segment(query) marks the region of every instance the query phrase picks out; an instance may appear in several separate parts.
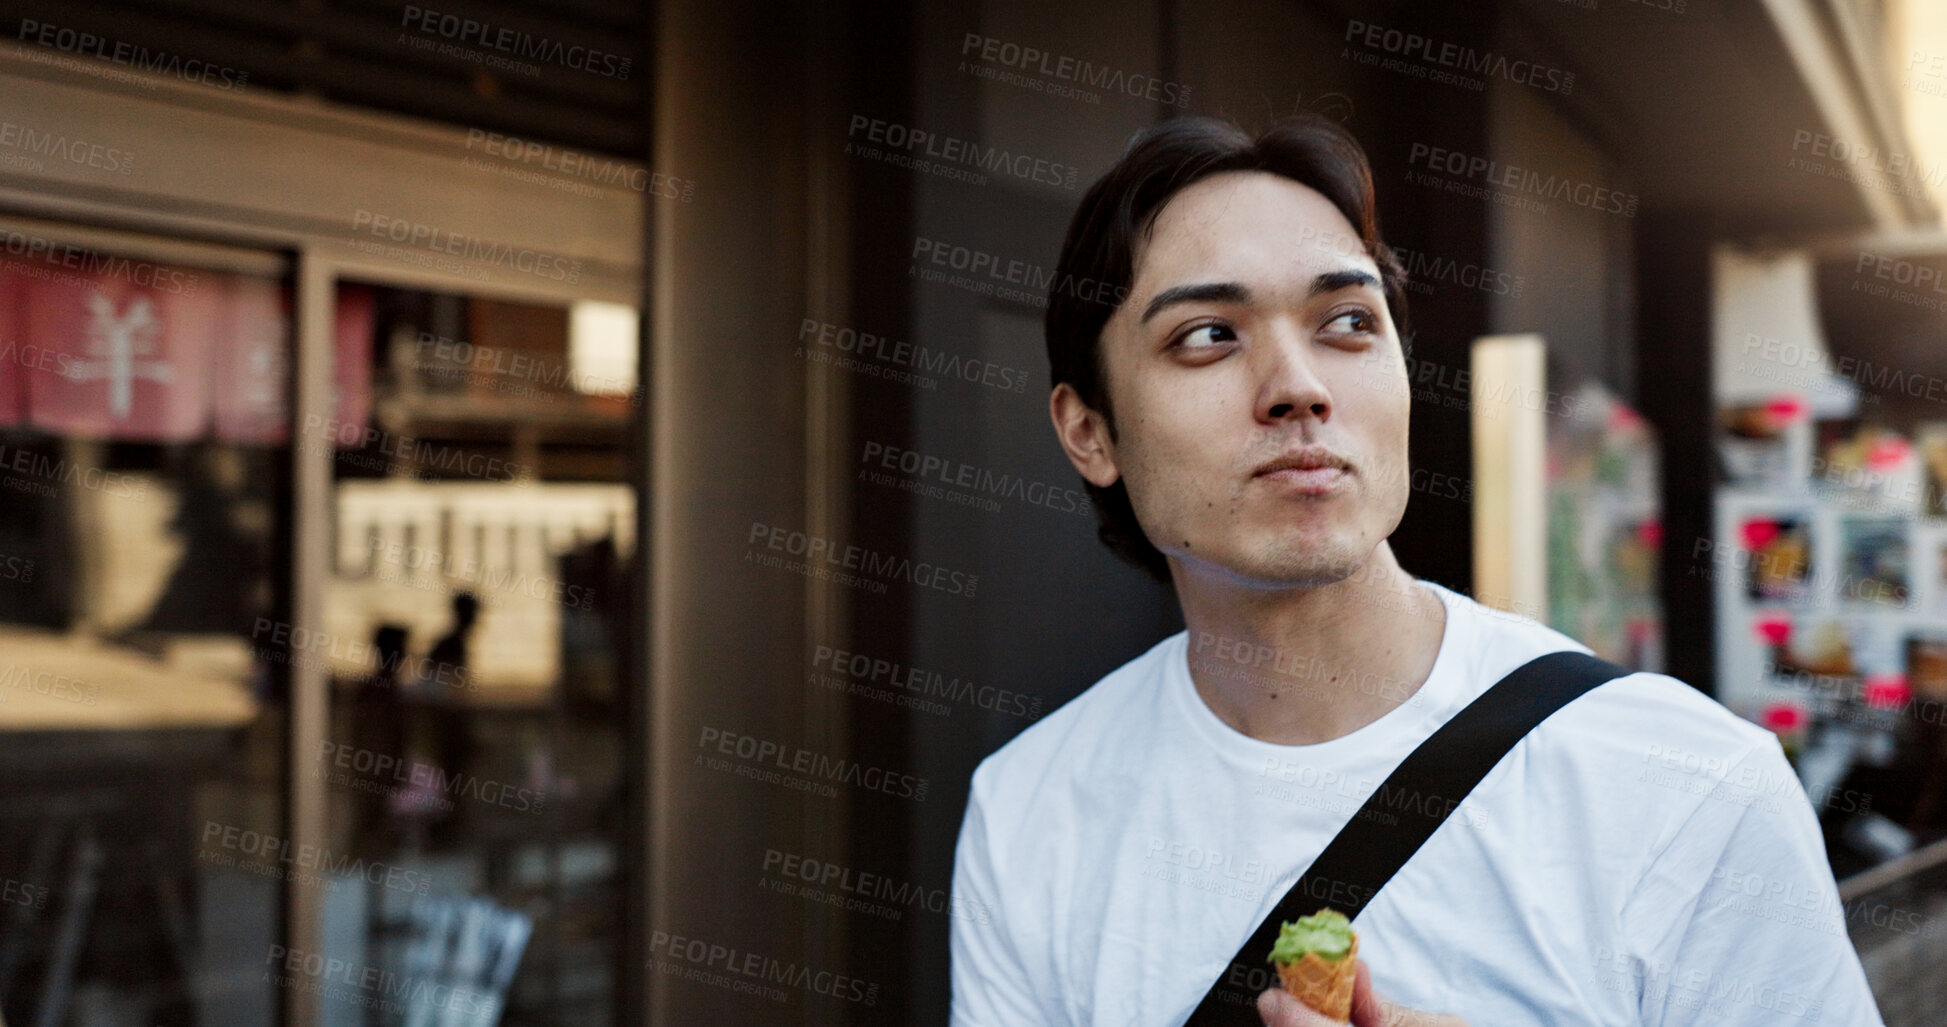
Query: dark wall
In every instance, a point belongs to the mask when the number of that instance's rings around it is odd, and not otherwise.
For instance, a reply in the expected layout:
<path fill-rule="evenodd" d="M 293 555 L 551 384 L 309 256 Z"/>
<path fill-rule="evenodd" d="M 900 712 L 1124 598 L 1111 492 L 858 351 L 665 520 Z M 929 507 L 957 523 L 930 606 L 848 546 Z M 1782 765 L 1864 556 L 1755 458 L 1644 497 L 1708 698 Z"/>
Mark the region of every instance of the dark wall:
<path fill-rule="evenodd" d="M 1480 49 L 1499 46 L 1495 17 L 1453 5 L 1156 2 L 1112 9 L 1011 0 L 940 0 L 909 9 L 833 2 L 792 19 L 738 6 L 730 26 L 683 22 L 691 38 L 665 45 L 683 64 L 662 72 L 676 103 L 696 105 L 658 161 L 680 167 L 685 153 L 710 156 L 695 178 L 719 190 L 711 208 L 682 212 L 681 242 L 657 250 L 678 258 L 679 308 L 659 313 L 678 364 L 660 368 L 659 396 L 675 396 L 689 441 L 663 465 L 702 468 L 703 496 L 664 499 L 696 535 L 697 553 L 658 578 L 703 598 L 660 634 L 687 654 L 664 662 L 663 790 L 661 895 L 665 910 L 795 958 L 863 977 L 881 986 L 872 1005 L 795 995 L 781 1005 L 683 982 L 659 981 L 661 1022 L 942 1024 L 948 1015 L 948 915 L 916 908 L 895 919 L 810 903 L 752 887 L 757 862 L 779 838 L 924 890 L 947 890 L 969 779 L 980 759 L 1182 624 L 1172 596 L 1097 543 L 1094 520 L 1069 503 L 935 488 L 937 478 L 885 466 L 888 452 L 1035 484 L 1042 495 L 1082 491 L 1050 428 L 1040 296 L 932 262 L 933 253 L 958 249 L 1050 276 L 1074 205 L 1140 128 L 1182 111 L 1229 116 L 1252 128 L 1306 109 L 1343 120 L 1373 161 L 1382 230 L 1391 244 L 1462 265 L 1492 265 L 1493 206 L 1409 179 L 1415 145 L 1493 153 L 1487 97 L 1346 58 L 1348 23 L 1363 18 Z M 1423 385 L 1412 408 L 1413 466 L 1462 482 L 1472 479 L 1465 371 L 1472 340 L 1495 329 L 1487 290 L 1443 287 L 1411 294 L 1412 366 Z M 852 791 L 830 802 L 685 767 L 695 726 L 712 717 L 926 779 L 924 801 Z M 754 517 L 801 525 L 823 510 L 842 540 L 978 579 L 974 594 L 895 583 L 886 591 L 808 586 L 802 578 L 745 566 L 742 530 Z M 1085 100 L 983 73 L 968 40 L 995 38 L 1162 79 L 1188 95 L 1182 107 L 1108 92 Z M 1470 503 L 1457 496 L 1415 491 L 1393 545 L 1410 572 L 1465 591 L 1472 583 Z M 860 125 L 876 123 L 1000 147 L 1074 172 L 1052 183 L 989 172 L 974 182 L 893 161 Z M 802 686 L 818 646 L 842 647 L 930 680 L 969 682 L 1008 697 L 999 710 L 952 698 L 927 707 L 898 701 L 885 680 L 858 679 L 854 690 Z M 887 339 L 880 356 L 817 376 L 799 354 L 803 321 Z M 996 371 L 985 383 L 934 372 L 929 383 L 904 379 L 920 361 L 958 360 Z M 844 413 L 819 433 L 820 404 L 837 397 Z M 1671 294 L 1666 319 L 1680 318 L 1694 294 Z"/>

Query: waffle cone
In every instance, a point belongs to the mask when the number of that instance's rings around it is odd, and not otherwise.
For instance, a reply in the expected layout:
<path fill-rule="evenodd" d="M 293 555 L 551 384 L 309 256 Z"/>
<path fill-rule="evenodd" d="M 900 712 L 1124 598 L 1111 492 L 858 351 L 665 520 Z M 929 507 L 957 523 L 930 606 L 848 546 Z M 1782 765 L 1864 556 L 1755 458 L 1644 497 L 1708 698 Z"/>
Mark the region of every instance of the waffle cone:
<path fill-rule="evenodd" d="M 1298 961 L 1276 964 L 1283 988 L 1317 1012 L 1341 1023 L 1348 1023 L 1355 979 L 1358 941 L 1355 933 L 1350 949 L 1344 958 L 1334 961 L 1325 959 L 1313 952 L 1307 952 Z"/>

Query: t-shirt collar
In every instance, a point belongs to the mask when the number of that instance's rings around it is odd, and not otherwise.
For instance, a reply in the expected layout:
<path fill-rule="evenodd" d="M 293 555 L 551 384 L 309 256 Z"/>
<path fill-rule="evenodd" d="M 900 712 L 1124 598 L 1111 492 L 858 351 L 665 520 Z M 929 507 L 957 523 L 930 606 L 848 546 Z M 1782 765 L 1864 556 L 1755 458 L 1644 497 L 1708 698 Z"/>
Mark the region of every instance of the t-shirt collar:
<path fill-rule="evenodd" d="M 1411 698 L 1366 725 L 1340 737 L 1309 745 L 1285 745 L 1264 741 L 1239 732 L 1216 715 L 1197 692 L 1186 662 L 1189 642 L 1187 630 L 1174 637 L 1163 664 L 1164 688 L 1175 697 L 1175 705 L 1193 731 L 1220 755 L 1241 765 L 1258 766 L 1267 758 L 1335 761 L 1350 758 L 1354 753 L 1384 751 L 1401 743 L 1416 744 L 1453 713 L 1465 672 L 1458 641 L 1467 631 L 1462 622 L 1465 606 L 1453 592 L 1433 582 L 1418 580 L 1443 602 L 1447 614 L 1440 645 L 1427 679 Z"/>

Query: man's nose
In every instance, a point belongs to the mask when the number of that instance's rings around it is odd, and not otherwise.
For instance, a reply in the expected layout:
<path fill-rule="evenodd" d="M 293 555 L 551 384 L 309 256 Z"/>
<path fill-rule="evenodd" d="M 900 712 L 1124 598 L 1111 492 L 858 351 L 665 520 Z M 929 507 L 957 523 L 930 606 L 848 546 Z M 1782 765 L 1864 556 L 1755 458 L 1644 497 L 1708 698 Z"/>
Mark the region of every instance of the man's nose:
<path fill-rule="evenodd" d="M 1329 419 L 1333 410 L 1332 397 L 1317 369 L 1311 340 L 1293 328 L 1279 328 L 1259 350 L 1261 364 L 1258 393 L 1253 410 L 1260 421 L 1273 422 L 1308 415 L 1322 422 Z"/>

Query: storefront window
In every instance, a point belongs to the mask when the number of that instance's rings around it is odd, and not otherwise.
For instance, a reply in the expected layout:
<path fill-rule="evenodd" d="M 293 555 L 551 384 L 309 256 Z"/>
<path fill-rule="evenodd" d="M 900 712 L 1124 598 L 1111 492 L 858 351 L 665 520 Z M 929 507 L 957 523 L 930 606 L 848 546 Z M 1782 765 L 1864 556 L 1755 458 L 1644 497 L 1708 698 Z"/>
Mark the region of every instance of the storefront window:
<path fill-rule="evenodd" d="M 263 625 L 279 622 L 288 601 L 289 294 L 281 276 L 169 264 L 13 232 L 0 273 L 0 732 L 0 1010 L 11 1024 L 163 1025 L 273 1022 L 280 999 L 261 968 L 280 943 L 284 882 L 295 870 L 283 828 L 287 668 L 253 643 Z M 276 257 L 250 255 L 272 269 Z"/>

